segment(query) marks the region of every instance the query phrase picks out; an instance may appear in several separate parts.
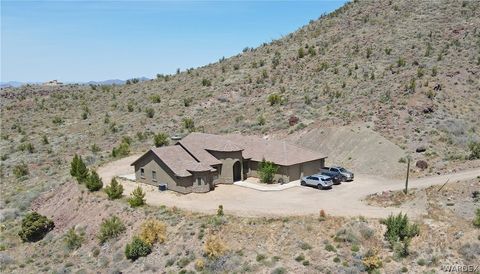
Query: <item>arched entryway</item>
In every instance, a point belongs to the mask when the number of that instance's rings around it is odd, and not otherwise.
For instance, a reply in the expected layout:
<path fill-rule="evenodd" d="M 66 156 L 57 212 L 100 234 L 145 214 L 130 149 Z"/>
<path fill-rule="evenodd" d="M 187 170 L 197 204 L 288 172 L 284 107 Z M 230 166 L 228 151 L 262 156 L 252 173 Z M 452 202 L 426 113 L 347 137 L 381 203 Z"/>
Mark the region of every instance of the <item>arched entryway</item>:
<path fill-rule="evenodd" d="M 234 182 L 239 181 L 241 181 L 242 177 L 241 176 L 241 165 L 240 161 L 236 161 L 233 166 L 233 180 Z"/>

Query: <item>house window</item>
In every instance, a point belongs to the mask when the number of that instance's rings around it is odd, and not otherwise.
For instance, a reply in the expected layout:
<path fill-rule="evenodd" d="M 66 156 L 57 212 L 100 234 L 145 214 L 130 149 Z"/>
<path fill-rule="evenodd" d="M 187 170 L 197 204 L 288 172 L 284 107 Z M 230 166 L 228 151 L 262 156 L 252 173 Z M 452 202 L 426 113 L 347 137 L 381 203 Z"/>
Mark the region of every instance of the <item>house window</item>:
<path fill-rule="evenodd" d="M 200 187 L 201 183 L 201 178 L 197 178 L 197 183 Z"/>
<path fill-rule="evenodd" d="M 156 182 L 157 180 L 156 175 L 156 171 L 152 171 L 152 181 Z"/>
<path fill-rule="evenodd" d="M 145 178 L 145 173 L 144 168 L 141 168 L 140 170 L 140 174 L 141 178 Z"/>

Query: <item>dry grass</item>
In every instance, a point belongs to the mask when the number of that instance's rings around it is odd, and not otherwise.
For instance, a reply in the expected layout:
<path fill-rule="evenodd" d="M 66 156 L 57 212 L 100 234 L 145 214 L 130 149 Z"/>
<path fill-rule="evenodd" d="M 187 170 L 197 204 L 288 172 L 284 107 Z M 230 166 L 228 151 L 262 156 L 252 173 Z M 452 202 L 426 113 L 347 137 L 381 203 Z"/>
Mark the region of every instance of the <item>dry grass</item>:
<path fill-rule="evenodd" d="M 139 234 L 140 239 L 152 245 L 156 243 L 163 243 L 166 241 L 167 237 L 167 229 L 166 224 L 158 220 L 152 219 L 145 221 L 141 226 L 141 230 Z"/>
<path fill-rule="evenodd" d="M 190 117 L 196 130 L 214 133 L 237 132 L 284 137 L 294 132 L 347 124 L 366 123 L 375 131 L 412 154 L 413 160 L 427 160 L 429 167 L 424 173 L 479 164 L 468 160 L 468 140 L 479 140 L 480 84 L 477 67 L 480 15 L 479 1 L 436 1 L 402 1 L 357 1 L 319 20 L 314 20 L 294 33 L 223 61 L 173 75 L 131 85 L 94 87 L 75 85 L 59 87 L 32 86 L 0 91 L 2 115 L 0 147 L 1 155 L 0 186 L 2 190 L 2 236 L 0 240 L 2 271 L 9 273 L 119 271 L 137 273 L 155 269 L 178 272 L 177 265 L 165 266 L 167 260 L 175 260 L 187 251 L 199 256 L 205 252 L 199 229 L 211 231 L 210 216 L 186 214 L 179 210 L 149 207 L 130 209 L 123 200 L 109 201 L 103 193 L 90 194 L 75 183 L 68 172 L 73 153 L 82 154 L 90 169 L 112 159 L 112 149 L 129 142 L 130 153 L 143 152 L 154 144 L 153 136 L 161 132 L 186 134 L 193 127 L 184 127 L 183 120 Z M 314 272 L 331 273 L 360 271 L 358 257 L 352 256 L 350 242 L 334 243 L 339 259 L 352 267 L 340 267 L 330 259 L 318 261 L 310 258 L 325 258 L 324 241 L 331 243 L 336 233 L 348 220 L 330 217 L 319 223 L 318 215 L 304 218 L 290 217 L 276 219 L 230 218 L 220 224 L 223 243 L 231 250 L 218 260 L 205 261 L 205 269 L 211 272 L 270 272 L 274 269 L 295 273 Z M 477 241 L 478 233 L 473 227 L 473 202 L 468 200 L 469 188 L 462 195 L 457 185 L 445 188 L 439 195 L 427 190 L 429 213 L 422 226 L 421 241 L 413 240 L 411 250 L 439 260 L 470 258 L 474 246 L 462 248 L 463 255 L 456 252 L 467 243 Z M 156 250 L 141 263 L 133 264 L 125 260 L 123 252 L 126 243 L 138 230 L 145 218 L 157 219 L 169 227 L 164 252 Z M 53 219 L 56 227 L 43 241 L 27 246 L 18 240 L 19 217 L 32 206 Z M 96 239 L 102 219 L 119 215 L 125 223 L 126 231 L 115 241 L 111 241 L 100 248 Z M 77 251 L 65 256 L 62 235 L 73 226 L 85 227 L 85 240 Z M 369 240 L 360 238 L 358 252 L 382 246 L 382 226 L 375 220 L 368 220 L 368 226 L 375 231 Z M 386 273 L 398 271 L 403 264 L 409 264 L 409 272 L 423 272 L 410 257 L 401 262 L 383 262 Z M 254 262 L 260 252 L 269 258 L 280 257 L 280 262 Z M 301 265 L 293 259 L 303 251 L 310 265 Z M 270 105 L 268 96 L 274 93 L 281 97 L 281 103 Z M 313 248 L 301 251 L 298 242 L 306 242 Z M 426 153 L 414 153 L 418 145 L 426 145 Z M 289 126 L 291 115 L 298 117 L 297 125 Z M 208 238 L 213 250 L 222 249 Z M 379 249 L 382 258 L 388 257 L 386 249 Z M 154 109 L 153 118 L 147 116 L 147 109 Z M 297 55 L 301 47 L 305 53 L 301 58 Z M 82 114 L 87 108 L 89 113 L 85 120 Z M 442 90 L 430 91 L 438 84 Z M 185 268 L 194 270 L 191 264 Z"/>
<path fill-rule="evenodd" d="M 204 250 L 207 256 L 211 258 L 217 258 L 223 255 L 227 251 L 227 247 L 224 241 L 217 235 L 210 235 L 209 237 L 208 235 L 204 246 Z"/>

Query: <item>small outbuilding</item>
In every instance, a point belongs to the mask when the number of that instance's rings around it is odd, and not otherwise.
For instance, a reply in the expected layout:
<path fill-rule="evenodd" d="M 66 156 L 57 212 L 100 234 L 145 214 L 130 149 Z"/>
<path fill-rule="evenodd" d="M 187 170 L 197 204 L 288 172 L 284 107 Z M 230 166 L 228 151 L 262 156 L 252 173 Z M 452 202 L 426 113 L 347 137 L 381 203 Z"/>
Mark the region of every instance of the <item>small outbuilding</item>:
<path fill-rule="evenodd" d="M 191 133 L 179 141 L 175 145 L 151 149 L 131 164 L 135 167 L 135 176 L 137 181 L 157 186 L 164 185 L 169 189 L 182 193 L 201 192 L 207 192 L 214 189 L 215 185 L 220 183 L 227 184 L 243 180 L 248 177 L 258 177 L 258 170 L 262 159 L 273 162 L 279 167 L 273 179 L 284 183 L 319 172 L 324 166 L 326 157 L 318 153 L 289 143 L 285 141 L 269 140 L 254 136 L 247 136 L 235 134 L 225 135 L 217 135 L 201 133 Z"/>

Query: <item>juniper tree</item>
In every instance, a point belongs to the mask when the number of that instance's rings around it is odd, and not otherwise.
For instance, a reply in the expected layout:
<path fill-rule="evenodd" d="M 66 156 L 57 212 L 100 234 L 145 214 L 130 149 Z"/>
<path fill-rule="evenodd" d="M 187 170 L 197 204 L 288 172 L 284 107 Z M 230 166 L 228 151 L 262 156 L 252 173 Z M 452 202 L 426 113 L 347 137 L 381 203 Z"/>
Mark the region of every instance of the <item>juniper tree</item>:
<path fill-rule="evenodd" d="M 139 186 L 132 192 L 131 196 L 132 195 L 128 200 L 128 204 L 129 203 L 131 207 L 137 207 L 141 206 L 145 204 L 145 198 L 144 200 L 145 194 L 140 186 Z"/>
<path fill-rule="evenodd" d="M 103 186 L 103 183 L 100 177 L 96 171 L 92 170 L 91 174 L 89 175 L 87 180 L 86 181 L 86 186 L 88 189 L 88 190 L 92 192 L 100 190 Z"/>
<path fill-rule="evenodd" d="M 109 184 L 106 188 L 105 186 L 105 192 L 110 200 L 112 200 L 117 199 L 121 197 L 123 193 L 123 186 L 120 184 L 119 184 L 115 178 L 112 178 L 110 185 Z"/>
<path fill-rule="evenodd" d="M 71 163 L 71 167 L 70 174 L 74 177 L 76 178 L 79 183 L 83 183 L 87 180 L 89 176 L 89 172 L 86 166 L 81 157 L 76 154 L 75 155 Z"/>

